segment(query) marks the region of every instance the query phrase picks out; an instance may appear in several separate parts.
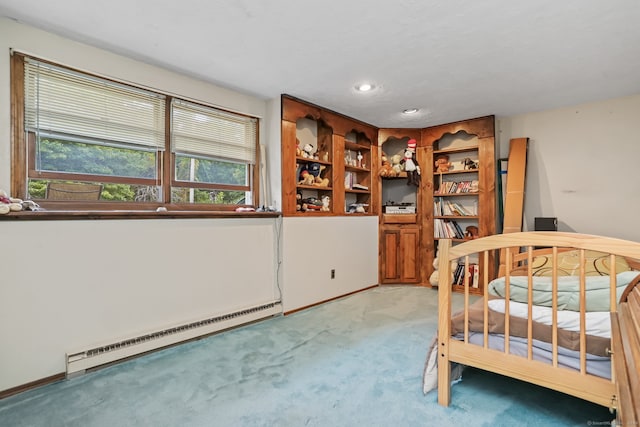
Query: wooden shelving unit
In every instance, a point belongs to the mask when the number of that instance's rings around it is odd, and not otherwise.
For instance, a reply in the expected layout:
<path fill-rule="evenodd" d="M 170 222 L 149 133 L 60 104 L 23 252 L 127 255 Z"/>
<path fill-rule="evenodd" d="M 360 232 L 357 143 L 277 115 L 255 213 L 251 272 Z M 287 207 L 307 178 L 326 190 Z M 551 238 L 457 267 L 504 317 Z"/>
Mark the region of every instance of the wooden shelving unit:
<path fill-rule="evenodd" d="M 433 178 L 433 190 L 424 194 L 423 203 L 431 206 L 430 215 L 427 214 L 423 223 L 423 246 L 426 260 L 423 264 L 427 278 L 433 273 L 433 260 L 436 255 L 438 242 L 441 238 L 436 233 L 436 220 L 456 221 L 463 231 L 469 226 L 478 227 L 478 238 L 496 233 L 496 201 L 495 196 L 496 180 L 495 157 L 495 120 L 493 116 L 489 116 L 427 128 L 422 131 L 422 141 L 428 153 L 429 163 L 426 168 Z M 435 211 L 434 204 L 436 200 L 457 202 L 468 208 L 472 207 L 472 215 L 438 215 Z M 438 191 L 442 183 L 448 181 L 477 181 L 477 191 L 460 193 L 442 193 Z M 453 169 L 445 172 L 435 172 L 435 158 L 443 155 L 448 156 L 453 165 Z M 476 168 L 465 169 L 464 162 L 465 157 L 477 162 Z M 489 259 L 489 277 L 495 277 L 495 259 Z M 484 288 L 470 288 L 470 293 L 483 294 Z M 464 238 L 452 237 L 453 244 L 464 242 Z M 453 285 L 454 291 L 464 291 L 464 287 Z M 478 265 L 483 266 L 484 260 L 477 260 Z M 480 271 L 481 278 L 485 272 Z"/>
<path fill-rule="evenodd" d="M 436 220 L 459 221 L 477 226 L 479 237 L 496 233 L 495 174 L 495 134 L 494 117 L 490 116 L 419 129 L 380 129 L 324 108 L 287 95 L 282 95 L 282 211 L 284 216 L 299 216 L 304 217 L 377 215 L 379 219 L 379 282 L 383 284 L 412 284 L 430 286 L 429 279 L 434 270 L 433 263 L 439 238 L 434 233 Z M 379 176 L 382 150 L 388 157 L 403 153 L 410 138 L 417 141 L 415 157 L 421 169 L 419 185 L 410 184 L 404 172 L 393 178 Z M 474 207 L 474 213 L 462 216 L 434 213 L 434 198 L 445 200 L 465 200 Z M 476 170 L 455 169 L 435 174 L 434 159 L 436 155 L 447 155 L 456 163 L 468 156 L 479 165 Z M 443 180 L 477 181 L 477 191 L 473 193 L 440 194 L 436 192 Z M 320 200 L 326 197 L 331 201 L 322 209 L 302 210 L 300 198 Z M 305 168 L 315 170 L 321 168 L 317 182 L 301 180 L 300 171 Z M 386 205 L 410 205 L 414 211 L 405 210 L 401 213 L 386 212 Z M 295 151 L 309 143 L 313 146 L 310 157 Z M 461 146 L 448 142 L 457 138 L 465 141 Z M 494 263 L 490 262 L 489 276 L 494 277 Z M 462 242 L 462 237 L 452 239 L 455 243 Z M 482 288 L 471 292 L 482 293 Z"/>
<path fill-rule="evenodd" d="M 377 140 L 377 128 L 335 112 L 287 95 L 282 95 L 282 146 L 282 192 L 283 216 L 374 215 L 379 214 L 378 188 L 372 185 L 372 175 L 376 173 L 379 157 L 377 147 L 371 143 Z M 301 169 L 314 172 L 319 169 L 319 178 L 312 183 L 301 179 Z M 303 148 L 307 144 L 312 144 L 312 157 L 305 157 Z M 321 203 L 328 197 L 328 203 Z M 314 200 L 311 208 L 311 203 L 303 203 Z"/>
<path fill-rule="evenodd" d="M 421 194 L 429 179 L 423 179 L 419 187 L 406 185 L 407 175 L 405 171 L 394 177 L 376 177 L 380 188 L 381 200 L 381 205 L 394 204 L 406 204 L 415 208 L 415 213 L 404 213 L 400 214 L 386 213 L 383 205 L 380 220 L 380 241 L 379 270 L 380 284 L 420 284 L 423 280 L 422 268 L 423 256 L 421 249 L 422 230 L 421 223 L 421 213 L 417 208 L 420 203 Z M 378 144 L 380 148 L 389 158 L 401 155 L 406 147 L 410 138 L 420 142 L 420 129 L 379 129 Z M 423 154 L 419 147 L 416 153 L 419 165 L 424 161 Z"/>

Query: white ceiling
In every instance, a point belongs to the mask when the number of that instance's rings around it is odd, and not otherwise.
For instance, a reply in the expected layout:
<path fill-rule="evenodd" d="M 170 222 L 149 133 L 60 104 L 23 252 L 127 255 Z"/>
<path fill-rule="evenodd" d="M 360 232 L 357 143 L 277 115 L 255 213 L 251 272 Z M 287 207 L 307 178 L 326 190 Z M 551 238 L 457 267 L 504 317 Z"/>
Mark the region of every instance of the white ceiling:
<path fill-rule="evenodd" d="M 501 117 L 640 93 L 640 0 L 387 0 L 270 0 L 184 0 L 178 1 L 136 0 L 112 0 L 105 2 L 82 0 L 0 0 L 0 15 L 80 41 L 266 99 L 277 98 L 284 92 L 380 127 L 421 127 L 492 114 Z M 378 89 L 368 94 L 355 93 L 354 84 L 366 80 L 373 82 Z M 400 113 L 411 106 L 421 110 L 410 118 Z"/>

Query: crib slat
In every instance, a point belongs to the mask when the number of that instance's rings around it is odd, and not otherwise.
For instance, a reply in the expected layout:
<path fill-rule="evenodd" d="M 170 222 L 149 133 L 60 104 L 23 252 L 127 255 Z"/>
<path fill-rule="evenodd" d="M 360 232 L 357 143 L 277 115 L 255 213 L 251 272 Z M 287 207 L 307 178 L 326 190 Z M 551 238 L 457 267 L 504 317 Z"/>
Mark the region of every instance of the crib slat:
<path fill-rule="evenodd" d="M 504 334 L 504 353 L 509 354 L 510 341 L 509 336 L 510 338 L 510 305 L 509 307 L 510 299 L 510 273 L 508 270 L 505 277 L 505 304 L 504 315 L 505 319 Z M 511 253 L 512 248 L 508 247 L 505 252 L 506 265 L 511 265 L 512 251 Z"/>
<path fill-rule="evenodd" d="M 555 245 L 552 249 L 552 365 L 556 368 L 558 365 L 558 330 L 557 314 L 558 284 L 558 249 Z"/>
<path fill-rule="evenodd" d="M 579 270 L 579 296 L 580 318 L 580 348 L 579 352 L 580 360 L 580 372 L 585 375 L 586 371 L 586 295 L 585 258 L 585 252 L 583 248 L 579 252 L 579 259 L 580 263 Z"/>
<path fill-rule="evenodd" d="M 487 349 L 489 348 L 488 330 L 489 328 L 489 314 L 488 303 L 489 299 L 488 290 L 488 284 L 489 280 L 488 269 L 489 265 L 488 263 L 489 259 L 489 255 L 488 251 L 484 251 L 483 260 L 483 296 L 484 300 L 483 309 L 483 338 L 484 348 Z"/>
<path fill-rule="evenodd" d="M 533 278 L 532 274 L 533 254 L 533 247 L 528 245 L 527 250 L 527 261 L 528 291 L 528 313 L 527 336 L 527 347 L 528 359 L 531 360 L 533 359 L 533 292 Z"/>
<path fill-rule="evenodd" d="M 609 263 L 610 261 L 610 269 L 609 267 L 610 273 L 609 275 L 610 279 L 610 312 L 616 312 L 618 300 L 617 302 L 617 281 L 616 262 L 616 258 L 614 254 L 611 253 Z"/>
<path fill-rule="evenodd" d="M 469 302 L 469 277 L 468 273 L 469 265 L 469 256 L 465 256 L 464 261 L 464 269 L 463 273 L 464 281 L 463 279 L 464 287 L 464 342 L 467 343 L 469 342 L 469 316 L 468 312 Z"/>
<path fill-rule="evenodd" d="M 617 303 L 618 305 L 617 296 L 617 277 L 616 268 L 615 255 L 611 254 L 609 262 L 610 262 L 610 270 L 609 274 L 610 280 L 610 313 L 617 313 Z M 612 363 L 611 370 L 611 378 L 615 380 L 615 370 L 614 363 Z"/>

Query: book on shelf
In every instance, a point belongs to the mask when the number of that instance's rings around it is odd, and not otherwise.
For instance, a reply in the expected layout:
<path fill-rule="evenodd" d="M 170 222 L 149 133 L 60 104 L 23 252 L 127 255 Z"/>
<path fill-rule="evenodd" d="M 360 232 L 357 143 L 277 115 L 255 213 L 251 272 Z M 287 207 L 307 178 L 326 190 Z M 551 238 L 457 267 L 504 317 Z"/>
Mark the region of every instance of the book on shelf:
<path fill-rule="evenodd" d="M 464 269 L 464 264 L 457 264 L 456 268 L 454 271 L 452 284 L 457 285 L 461 282 L 460 278 Z"/>
<path fill-rule="evenodd" d="M 347 171 L 346 173 L 345 171 L 345 189 L 348 190 L 356 189 L 357 190 L 367 190 L 370 188 L 367 186 L 363 185 L 359 183 L 357 183 L 357 176 L 355 172 L 351 172 Z"/>
<path fill-rule="evenodd" d="M 446 203 L 446 210 L 450 213 L 445 213 L 444 215 L 469 216 L 474 215 L 470 211 L 460 204 L 449 200 L 447 200 Z"/>
<path fill-rule="evenodd" d="M 345 172 L 345 189 L 348 190 L 352 189 L 354 181 L 354 173 L 352 172 Z"/>
<path fill-rule="evenodd" d="M 464 239 L 464 233 L 462 229 L 456 221 L 441 219 L 434 219 L 434 237 L 437 238 L 460 239 Z"/>
<path fill-rule="evenodd" d="M 478 180 L 469 180 L 465 181 L 445 181 L 441 183 L 436 194 L 454 194 L 473 193 L 478 192 Z"/>
<path fill-rule="evenodd" d="M 469 216 L 473 214 L 463 206 L 458 203 L 453 202 L 449 200 L 445 201 L 439 198 L 439 199 L 434 200 L 434 215 L 451 216 Z"/>
<path fill-rule="evenodd" d="M 453 279 L 453 285 L 464 286 L 466 280 L 467 280 L 470 288 L 479 288 L 479 268 L 478 264 L 473 263 L 468 265 L 465 273 L 465 264 L 458 264 L 454 272 Z"/>
<path fill-rule="evenodd" d="M 472 269 L 471 274 L 472 282 L 471 280 L 471 285 L 474 289 L 479 287 L 479 268 L 478 264 L 471 264 L 469 269 Z"/>

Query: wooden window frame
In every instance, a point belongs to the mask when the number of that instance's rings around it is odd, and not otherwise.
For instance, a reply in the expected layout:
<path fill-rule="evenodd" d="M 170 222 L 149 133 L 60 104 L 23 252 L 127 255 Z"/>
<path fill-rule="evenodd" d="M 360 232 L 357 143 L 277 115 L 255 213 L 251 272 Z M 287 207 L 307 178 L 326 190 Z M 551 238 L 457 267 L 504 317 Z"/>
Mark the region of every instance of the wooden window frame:
<path fill-rule="evenodd" d="M 62 172 L 44 172 L 35 170 L 35 134 L 25 132 L 25 98 L 24 59 L 29 56 L 13 51 L 10 59 L 11 141 L 11 187 L 10 192 L 12 196 L 23 199 L 28 197 L 28 179 L 58 179 L 79 180 L 159 186 L 163 202 L 57 201 L 39 199 L 35 201 L 45 210 L 38 211 L 36 217 L 51 215 L 57 217 L 68 211 L 71 218 L 78 218 L 81 212 L 94 217 L 96 212 L 106 213 L 111 218 L 120 214 L 125 217 L 141 212 L 145 214 L 163 208 L 172 213 L 182 213 L 216 217 L 219 212 L 228 213 L 233 212 L 239 207 L 260 207 L 259 192 L 260 186 L 258 168 L 260 162 L 259 137 L 259 119 L 256 118 L 256 158 L 254 164 L 247 164 L 248 185 L 241 186 L 180 181 L 174 180 L 175 156 L 171 149 L 171 101 L 175 96 L 153 91 L 166 97 L 165 110 L 164 150 L 158 150 L 156 155 L 158 172 L 157 179 L 133 178 L 84 174 L 69 174 Z M 194 203 L 171 203 L 171 186 L 191 188 L 250 192 L 253 205 L 200 204 Z M 76 72 L 106 80 L 110 79 L 61 65 L 52 63 L 57 66 L 67 68 Z M 207 107 L 221 110 L 220 108 L 202 104 Z M 133 88 L 137 86 L 125 83 Z"/>

